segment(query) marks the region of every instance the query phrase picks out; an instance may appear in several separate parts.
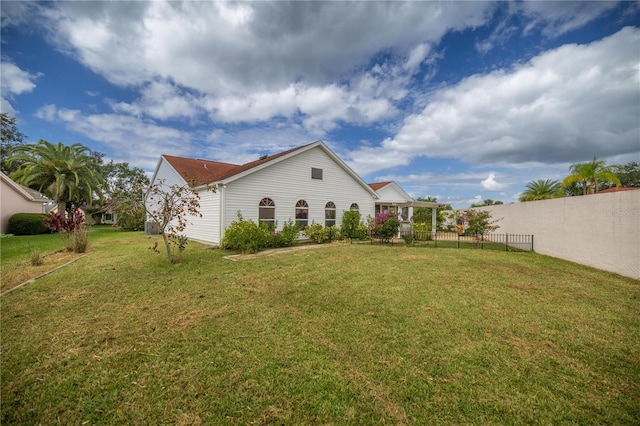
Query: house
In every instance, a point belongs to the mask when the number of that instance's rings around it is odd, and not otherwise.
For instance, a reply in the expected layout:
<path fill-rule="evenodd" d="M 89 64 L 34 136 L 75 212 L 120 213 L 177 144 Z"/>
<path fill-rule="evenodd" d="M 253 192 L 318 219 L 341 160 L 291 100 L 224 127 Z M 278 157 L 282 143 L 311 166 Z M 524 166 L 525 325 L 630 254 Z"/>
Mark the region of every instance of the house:
<path fill-rule="evenodd" d="M 400 233 L 407 233 L 411 228 L 411 224 L 413 220 L 414 207 L 424 207 L 433 209 L 432 220 L 432 234 L 436 232 L 436 213 L 439 203 L 431 202 L 416 201 L 396 183 L 391 181 L 374 183 L 368 184 L 378 194 L 378 198 L 375 203 L 375 214 L 388 212 L 398 218 L 401 224 Z"/>
<path fill-rule="evenodd" d="M 51 201 L 35 190 L 19 184 L 15 182 L 5 174 L 0 171 L 0 234 L 6 232 L 9 218 L 17 213 L 46 213 L 47 206 L 51 204 Z"/>
<path fill-rule="evenodd" d="M 162 180 L 165 185 L 190 185 L 199 192 L 201 217 L 191 215 L 184 235 L 191 239 L 213 244 L 219 244 L 226 230 L 241 212 L 244 219 L 267 223 L 279 230 L 287 220 L 295 220 L 302 227 L 315 223 L 340 226 L 344 211 L 358 210 L 364 218 L 374 214 L 377 193 L 320 140 L 276 154 L 262 157 L 252 162 L 240 165 L 165 155 L 161 156 L 151 181 L 153 186 Z M 154 225 L 148 224 L 148 232 Z"/>

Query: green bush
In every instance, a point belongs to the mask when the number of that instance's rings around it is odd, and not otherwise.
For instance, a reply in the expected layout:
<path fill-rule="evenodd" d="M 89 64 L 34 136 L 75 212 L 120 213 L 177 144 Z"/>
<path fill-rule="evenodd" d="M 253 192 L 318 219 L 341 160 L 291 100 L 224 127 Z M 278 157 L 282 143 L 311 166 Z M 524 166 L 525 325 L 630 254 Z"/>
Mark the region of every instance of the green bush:
<path fill-rule="evenodd" d="M 367 233 L 367 231 L 362 232 L 362 228 L 360 220 L 361 217 L 359 211 L 345 211 L 343 214 L 341 232 L 343 238 L 355 239 L 362 239 Z"/>
<path fill-rule="evenodd" d="M 48 215 L 36 213 L 17 213 L 9 218 L 7 232 L 16 235 L 33 235 L 42 234 L 48 232 L 48 228 L 45 224 L 45 220 L 48 219 Z"/>
<path fill-rule="evenodd" d="M 271 246 L 276 248 L 281 247 L 290 247 L 298 242 L 299 230 L 299 226 L 292 220 L 288 220 L 284 225 L 281 231 L 272 233 L 272 239 Z"/>
<path fill-rule="evenodd" d="M 238 221 L 234 221 L 226 230 L 220 246 L 225 249 L 238 250 L 244 253 L 254 253 L 269 247 L 272 240 L 272 236 L 267 226 L 261 226 L 252 221 L 244 221 L 240 216 Z"/>
<path fill-rule="evenodd" d="M 325 228 L 322 224 L 315 224 L 315 223 L 305 228 L 304 233 L 310 240 L 318 244 L 328 243 L 329 242 L 340 239 L 341 237 L 340 229 L 334 225 Z"/>
<path fill-rule="evenodd" d="M 321 224 L 317 223 L 313 223 L 305 228 L 304 233 L 310 240 L 318 244 L 321 244 L 329 241 L 329 232 L 328 228 L 326 228 Z"/>

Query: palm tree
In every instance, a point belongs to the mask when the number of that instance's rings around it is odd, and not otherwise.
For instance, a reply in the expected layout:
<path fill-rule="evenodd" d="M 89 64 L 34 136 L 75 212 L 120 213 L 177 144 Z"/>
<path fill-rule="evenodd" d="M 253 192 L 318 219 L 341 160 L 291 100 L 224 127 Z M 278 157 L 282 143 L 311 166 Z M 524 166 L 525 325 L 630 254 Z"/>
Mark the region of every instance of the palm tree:
<path fill-rule="evenodd" d="M 620 181 L 612 168 L 607 166 L 604 160 L 598 160 L 595 156 L 591 162 L 573 164 L 570 168 L 571 174 L 563 180 L 562 185 L 565 188 L 573 183 L 579 183 L 583 187 L 583 195 L 597 193 L 600 182 L 613 182 L 618 188 L 620 185 Z"/>
<path fill-rule="evenodd" d="M 540 180 L 529 182 L 526 186 L 527 189 L 523 192 L 519 198 L 521 202 L 541 200 L 563 197 L 565 193 L 559 181 L 548 179 L 544 180 Z"/>
<path fill-rule="evenodd" d="M 100 170 L 97 158 L 91 155 L 90 149 L 78 143 L 68 146 L 61 143 L 54 144 L 41 139 L 37 144 L 23 145 L 14 148 L 8 160 L 9 164 L 19 161 L 20 167 L 10 177 L 17 182 L 26 186 L 39 190 L 56 202 L 60 214 L 65 211 L 67 202 L 91 202 L 95 193 L 101 198 L 105 182 Z"/>

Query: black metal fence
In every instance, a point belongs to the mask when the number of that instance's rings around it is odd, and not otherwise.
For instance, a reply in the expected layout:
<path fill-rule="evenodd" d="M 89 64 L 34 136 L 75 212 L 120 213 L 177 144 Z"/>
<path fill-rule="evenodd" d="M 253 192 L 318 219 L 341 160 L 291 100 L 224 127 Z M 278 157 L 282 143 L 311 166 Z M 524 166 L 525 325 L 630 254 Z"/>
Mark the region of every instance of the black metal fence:
<path fill-rule="evenodd" d="M 467 234 L 461 235 L 455 232 L 438 232 L 434 235 L 428 231 L 418 232 L 404 231 L 400 236 L 403 241 L 409 245 L 419 246 L 430 245 L 436 247 L 484 249 L 511 251 L 534 251 L 534 236 L 526 234 L 507 234 L 489 233 L 482 235 L 471 235 Z"/>

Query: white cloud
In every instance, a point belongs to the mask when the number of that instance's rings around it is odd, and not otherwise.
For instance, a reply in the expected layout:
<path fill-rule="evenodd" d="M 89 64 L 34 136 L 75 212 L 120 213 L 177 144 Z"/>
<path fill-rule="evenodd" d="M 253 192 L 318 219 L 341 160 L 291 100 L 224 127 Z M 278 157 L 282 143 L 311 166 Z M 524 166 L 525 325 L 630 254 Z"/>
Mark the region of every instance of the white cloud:
<path fill-rule="evenodd" d="M 438 41 L 448 31 L 482 25 L 488 18 L 489 5 L 477 1 L 462 8 L 452 4 L 424 2 L 403 3 L 354 2 L 350 3 L 320 2 L 159 2 L 114 3 L 89 3 L 67 2 L 41 5 L 40 13 L 50 31 L 49 38 L 56 46 L 111 82 L 123 86 L 141 88 L 141 97 L 133 102 L 112 103 L 113 111 L 159 119 L 193 117 L 206 110 L 212 119 L 230 123 L 266 121 L 278 116 L 296 120 L 318 135 L 335 128 L 339 122 L 361 124 L 386 119 L 398 113 L 393 103 L 406 97 L 411 77 L 425 64 L 430 64 L 431 44 Z M 378 52 L 388 52 L 370 71 L 364 69 Z"/>
<path fill-rule="evenodd" d="M 153 170 L 161 154 L 183 155 L 187 156 L 191 155 L 198 156 L 198 152 L 193 145 L 189 134 L 172 128 L 156 125 L 155 123 L 119 114 L 84 114 L 78 110 L 59 108 L 54 105 L 47 105 L 42 107 L 36 112 L 36 116 L 45 120 L 53 122 L 63 122 L 65 126 L 71 130 L 100 143 L 104 150 L 96 149 L 100 151 L 106 151 L 107 155 L 115 159 L 123 158 L 139 167 Z"/>
<path fill-rule="evenodd" d="M 525 33 L 531 31 L 535 28 L 540 27 L 543 34 L 549 37 L 556 37 L 570 31 L 581 27 L 610 10 L 617 6 L 618 1 L 563 1 L 559 2 L 537 1 L 527 1 L 509 3 L 509 7 L 513 13 L 522 15 L 529 23 L 525 28 Z"/>
<path fill-rule="evenodd" d="M 408 116 L 396 136 L 384 140 L 380 146 L 360 148 L 349 155 L 356 171 L 363 173 L 408 164 L 416 157 L 455 158 L 477 165 L 487 166 L 492 165 L 512 166 L 530 162 L 553 163 L 572 162 L 597 156 L 601 158 L 637 152 L 640 109 L 640 69 L 637 46 L 640 42 L 640 29 L 628 27 L 611 36 L 588 45 L 568 45 L 543 53 L 526 63 L 509 70 L 498 70 L 488 74 L 468 77 L 459 83 L 436 92 L 427 106 L 419 113 Z"/>
<path fill-rule="evenodd" d="M 491 172 L 487 178 L 481 181 L 481 186 L 485 191 L 496 192 L 506 189 L 508 185 L 501 183 L 497 182 L 495 178 L 495 173 Z"/>
<path fill-rule="evenodd" d="M 0 92 L 2 96 L 0 100 L 3 111 L 15 116 L 16 112 L 10 102 L 17 95 L 30 92 L 36 87 L 34 80 L 39 77 L 21 69 L 13 63 L 4 60 L 0 64 Z"/>
<path fill-rule="evenodd" d="M 8 62 L 2 61 L 0 67 L 1 73 L 1 83 L 0 87 L 4 95 L 5 94 L 18 95 L 27 92 L 31 92 L 36 86 L 33 81 L 38 77 L 20 69 L 15 64 Z"/>
<path fill-rule="evenodd" d="M 108 101 L 112 108 L 116 112 L 122 112 L 140 117 L 144 115 L 157 119 L 163 120 L 183 117 L 190 118 L 195 118 L 201 109 L 199 105 L 201 100 L 186 91 L 182 90 L 174 85 L 165 81 L 155 80 L 144 86 L 141 90 L 141 97 L 132 103 Z"/>

